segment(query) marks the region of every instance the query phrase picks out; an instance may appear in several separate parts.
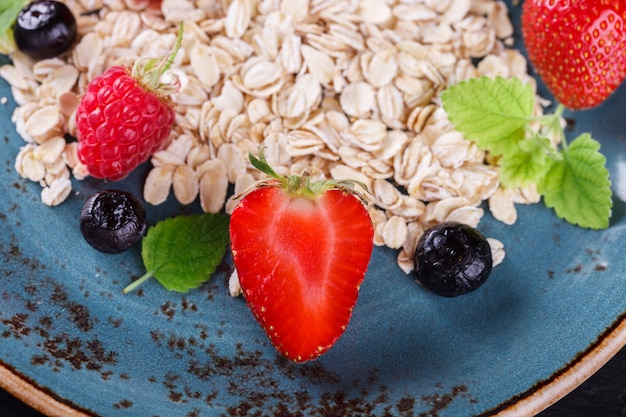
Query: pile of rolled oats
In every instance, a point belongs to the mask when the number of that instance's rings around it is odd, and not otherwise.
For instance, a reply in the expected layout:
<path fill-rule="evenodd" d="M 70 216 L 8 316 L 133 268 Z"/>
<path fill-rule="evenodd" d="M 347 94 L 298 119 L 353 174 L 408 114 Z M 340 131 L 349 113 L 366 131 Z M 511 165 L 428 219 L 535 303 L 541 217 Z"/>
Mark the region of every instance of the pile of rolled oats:
<path fill-rule="evenodd" d="M 164 0 L 158 7 L 145 0 L 65 0 L 77 18 L 79 37 L 73 50 L 58 58 L 34 62 L 18 52 L 12 55 L 13 64 L 0 67 L 0 75 L 8 82 L 18 106 L 12 118 L 25 143 L 15 162 L 16 170 L 24 177 L 41 184 L 44 204 L 59 205 L 71 193 L 71 177 L 80 180 L 89 174 L 76 158 L 76 143 L 65 138 L 75 134 L 74 111 L 89 81 L 113 64 L 130 65 L 139 57 L 166 56 L 175 42 L 178 22 L 185 21 L 184 43 L 170 71 L 181 80 L 181 90 L 173 96 L 177 114 L 175 127 L 167 144 L 151 158 L 153 167 L 144 184 L 144 200 L 156 206 L 172 196 L 184 205 L 198 199 L 207 212 L 231 211 L 237 201 L 227 193 L 231 183 L 236 195 L 258 179 L 258 173 L 247 161 L 248 152 L 257 154 L 262 147 L 269 162 L 282 174 L 309 172 L 313 178 L 355 179 L 367 184 L 369 209 L 375 228 L 375 243 L 399 250 L 398 265 L 407 273 L 413 269 L 413 252 L 418 239 L 427 226 L 452 219 L 476 226 L 483 215 L 482 202 L 487 201 L 494 217 L 508 224 L 516 221 L 515 203 L 536 203 L 540 197 L 533 188 L 514 190 L 500 188 L 497 167 L 490 163 L 489 156 L 454 130 L 441 106 L 438 93 L 457 82 L 480 75 L 517 77 L 534 85 L 523 56 L 509 47 L 513 30 L 504 2 L 487 0 Z M 490 238 L 496 264 L 505 256 L 501 243 Z"/>

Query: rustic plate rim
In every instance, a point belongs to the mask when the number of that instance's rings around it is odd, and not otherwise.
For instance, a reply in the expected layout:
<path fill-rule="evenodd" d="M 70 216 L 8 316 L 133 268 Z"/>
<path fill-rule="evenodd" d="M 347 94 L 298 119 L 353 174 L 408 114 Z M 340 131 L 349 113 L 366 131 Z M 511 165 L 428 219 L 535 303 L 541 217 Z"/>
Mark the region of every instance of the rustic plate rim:
<path fill-rule="evenodd" d="M 485 411 L 481 416 L 505 417 L 528 416 L 533 416 L 543 411 L 563 398 L 574 390 L 609 362 L 622 348 L 626 347 L 626 311 L 587 349 L 576 356 L 563 367 L 554 372 L 550 377 L 508 400 L 495 409 Z M 0 387 L 27 405 L 49 417 L 93 417 L 95 414 L 55 395 L 52 390 L 40 386 L 15 370 L 0 359 Z"/>

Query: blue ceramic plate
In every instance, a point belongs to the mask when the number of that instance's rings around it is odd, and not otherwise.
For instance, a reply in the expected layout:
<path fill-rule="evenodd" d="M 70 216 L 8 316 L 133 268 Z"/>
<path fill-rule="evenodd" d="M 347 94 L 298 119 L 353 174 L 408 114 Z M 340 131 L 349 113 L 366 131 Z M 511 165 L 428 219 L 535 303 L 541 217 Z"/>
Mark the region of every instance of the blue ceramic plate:
<path fill-rule="evenodd" d="M 519 218 L 515 226 L 506 226 L 487 217 L 480 223 L 483 232 L 504 242 L 508 255 L 481 290 L 450 300 L 427 293 L 397 268 L 394 251 L 376 247 L 350 326 L 335 346 L 317 361 L 302 365 L 290 364 L 275 352 L 241 299 L 232 299 L 227 292 L 226 272 L 217 273 L 209 283 L 185 295 L 168 292 L 153 281 L 131 295 L 121 295 L 120 289 L 144 272 L 138 247 L 119 255 L 104 255 L 88 247 L 78 230 L 78 215 L 86 197 L 107 185 L 92 179 L 76 184 L 77 192 L 58 208 L 41 205 L 38 186 L 20 178 L 13 169 L 14 158 L 22 144 L 9 119 L 15 105 L 5 82 L 0 82 L 0 96 L 10 97 L 7 104 L 0 105 L 0 130 L 3 146 L 0 180 L 0 246 L 3 258 L 0 267 L 0 385 L 49 415 L 60 416 L 229 416 L 262 415 L 410 416 L 531 415 L 548 406 L 584 380 L 626 344 L 626 264 L 624 255 L 626 182 L 626 88 L 622 88 L 598 109 L 570 115 L 576 124 L 572 135 L 589 130 L 601 143 L 612 177 L 615 200 L 610 229 L 593 232 L 568 225 L 541 204 L 519 208 Z M 148 212 L 149 223 L 191 209 L 171 203 Z M 115 186 L 141 195 L 142 169 Z"/>

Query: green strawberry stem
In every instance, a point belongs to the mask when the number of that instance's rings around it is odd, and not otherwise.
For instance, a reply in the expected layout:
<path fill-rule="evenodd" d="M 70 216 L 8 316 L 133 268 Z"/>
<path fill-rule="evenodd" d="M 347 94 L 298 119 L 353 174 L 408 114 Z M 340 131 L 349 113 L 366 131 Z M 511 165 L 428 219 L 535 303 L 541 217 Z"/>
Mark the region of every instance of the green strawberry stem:
<path fill-rule="evenodd" d="M 332 189 L 338 189 L 355 195 L 365 202 L 364 197 L 354 189 L 356 184 L 366 191 L 368 191 L 367 186 L 362 182 L 355 180 L 327 180 L 311 181 L 310 175 L 307 171 L 300 175 L 296 175 L 282 176 L 276 173 L 266 160 L 263 154 L 263 148 L 261 148 L 258 158 L 249 153 L 249 159 L 252 165 L 260 171 L 266 174 L 274 179 L 282 189 L 292 195 L 313 199 L 325 192 Z"/>
<path fill-rule="evenodd" d="M 147 90 L 166 95 L 177 91 L 179 87 L 178 83 L 173 84 L 161 82 L 161 77 L 170 67 L 174 61 L 179 50 L 182 44 L 182 40 L 184 27 L 184 23 L 180 22 L 178 30 L 177 39 L 172 52 L 166 58 L 146 58 L 137 60 L 132 69 L 132 76 L 140 82 Z"/>
<path fill-rule="evenodd" d="M 123 294 L 127 294 L 127 293 L 131 292 L 140 286 L 148 280 L 153 277 L 153 273 L 152 271 L 148 271 L 142 276 L 124 288 L 122 291 Z"/>

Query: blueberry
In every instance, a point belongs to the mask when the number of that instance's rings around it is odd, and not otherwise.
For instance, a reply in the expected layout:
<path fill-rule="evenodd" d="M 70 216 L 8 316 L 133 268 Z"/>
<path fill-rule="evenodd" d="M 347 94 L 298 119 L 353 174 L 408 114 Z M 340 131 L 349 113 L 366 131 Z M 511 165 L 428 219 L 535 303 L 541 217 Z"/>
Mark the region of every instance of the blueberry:
<path fill-rule="evenodd" d="M 108 253 L 119 253 L 129 248 L 143 238 L 146 228 L 145 211 L 143 206 L 139 200 L 131 194 L 123 191 L 115 190 L 105 190 L 95 194 L 87 200 L 81 212 L 80 221 L 80 229 L 86 241 L 97 250 Z"/>
<path fill-rule="evenodd" d="M 475 290 L 485 282 L 491 271 L 493 262 L 489 243 L 479 231 L 468 225 L 456 222 L 446 222 L 427 229 L 418 242 L 415 254 L 415 260 L 417 280 L 423 287 L 441 296 L 452 297 L 462 295 Z"/>
<path fill-rule="evenodd" d="M 25 6 L 18 15 L 14 31 L 14 37 L 17 47 L 26 54 L 35 59 L 42 59 L 55 57 L 69 48 L 76 36 L 76 20 L 70 9 L 63 3 L 51 0 L 36 0 Z"/>

